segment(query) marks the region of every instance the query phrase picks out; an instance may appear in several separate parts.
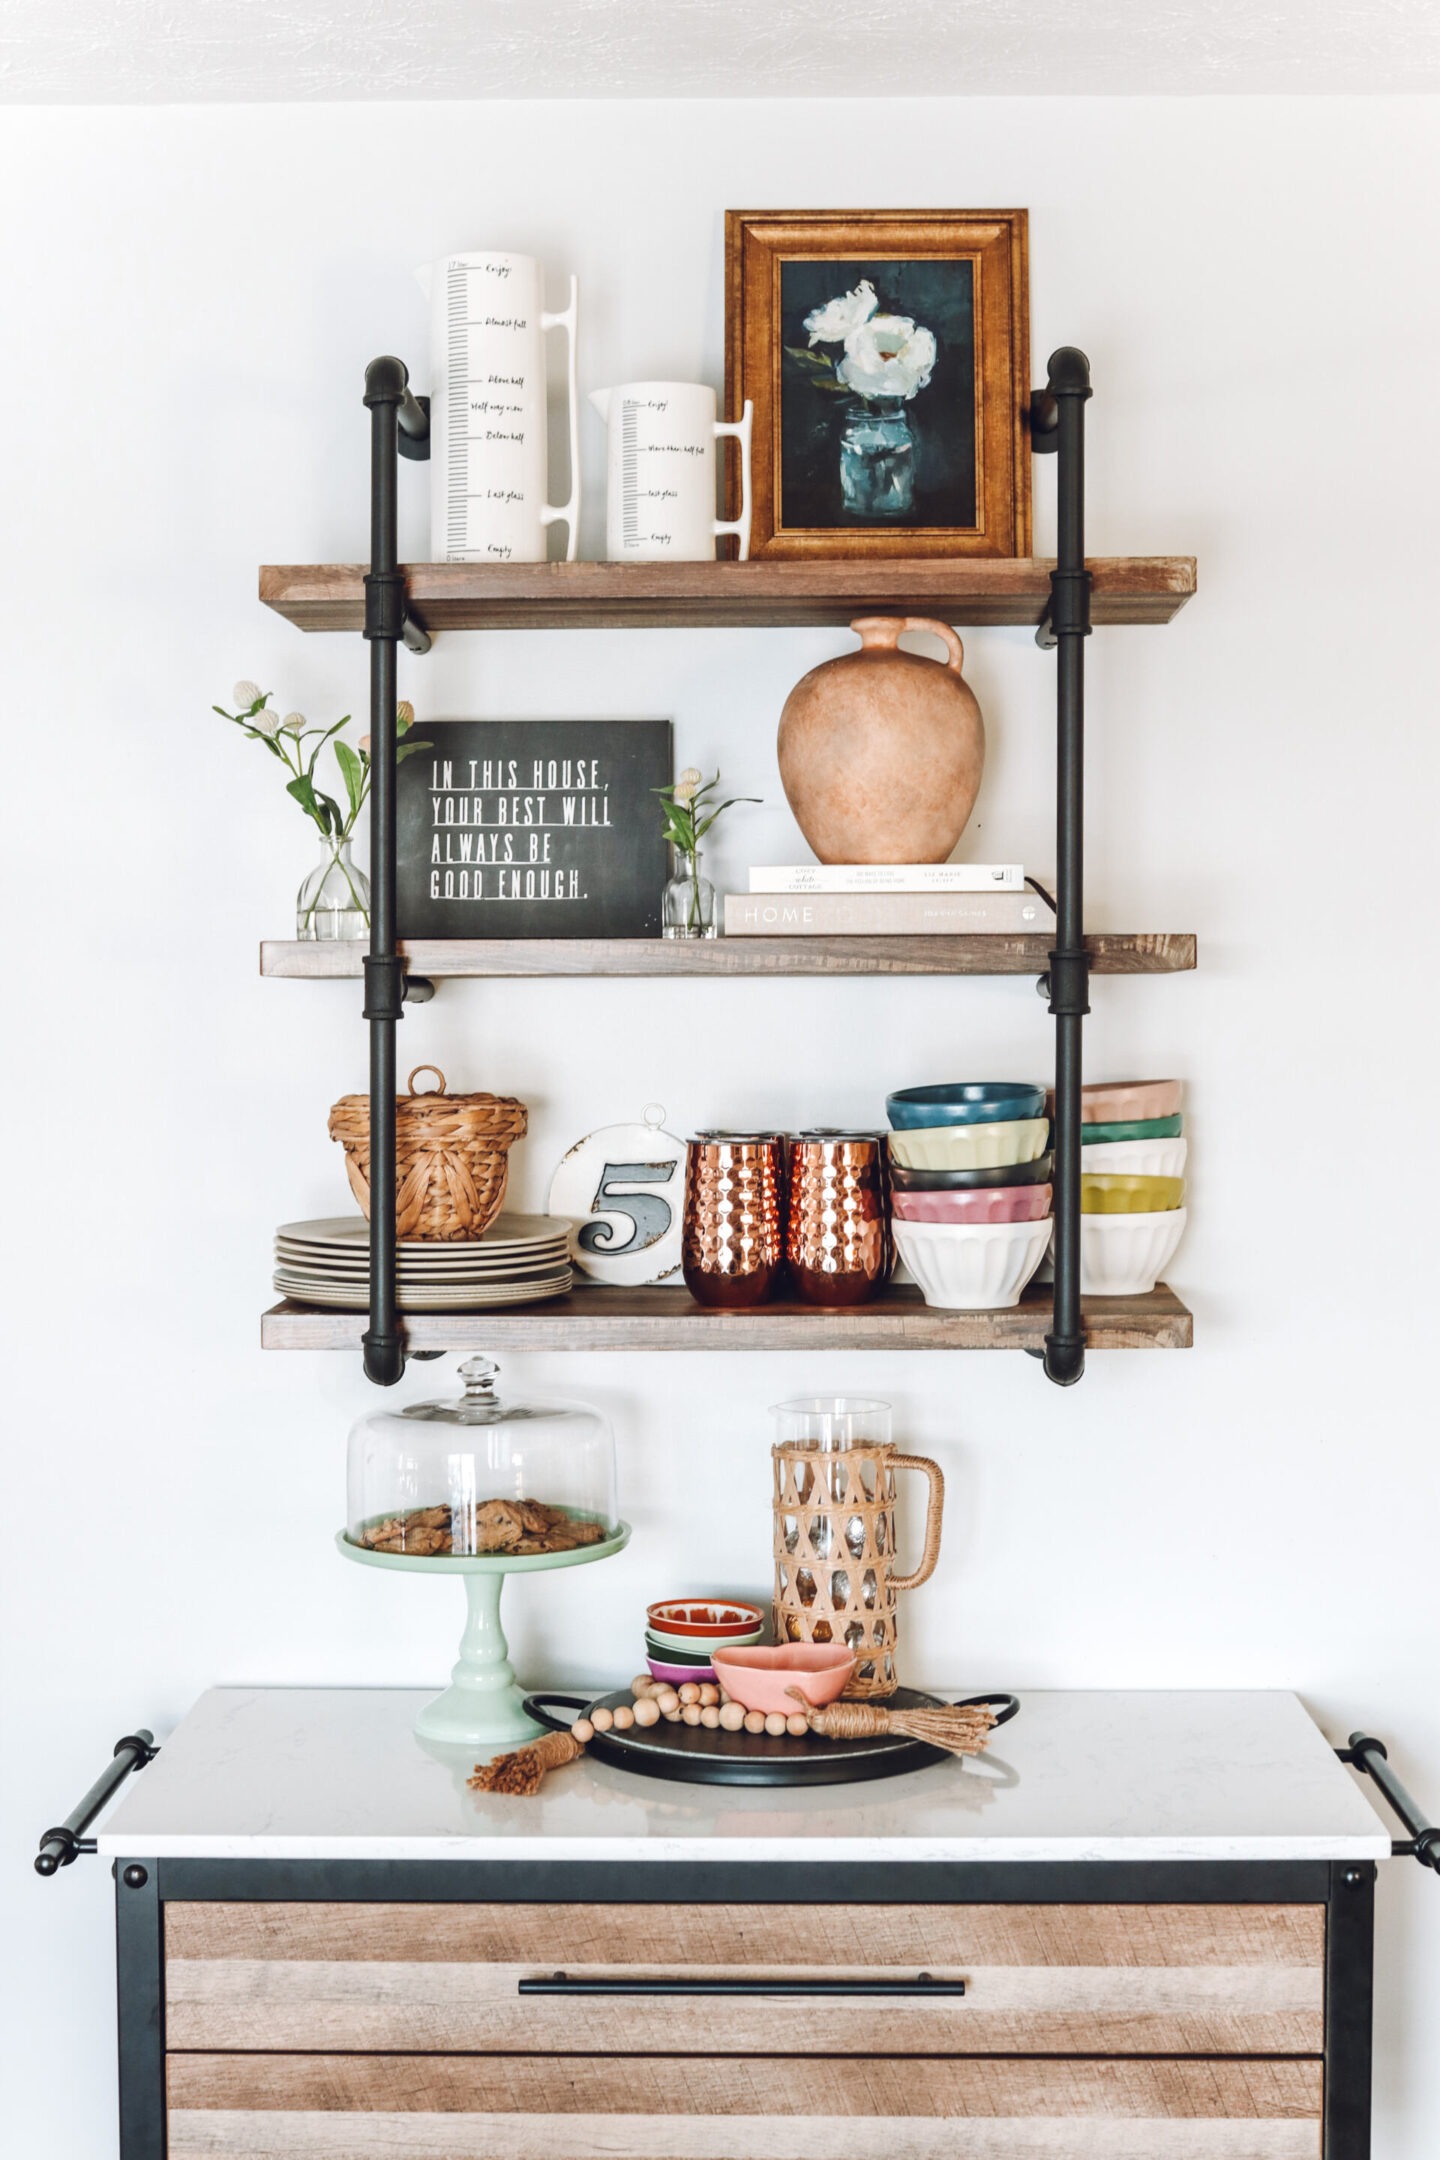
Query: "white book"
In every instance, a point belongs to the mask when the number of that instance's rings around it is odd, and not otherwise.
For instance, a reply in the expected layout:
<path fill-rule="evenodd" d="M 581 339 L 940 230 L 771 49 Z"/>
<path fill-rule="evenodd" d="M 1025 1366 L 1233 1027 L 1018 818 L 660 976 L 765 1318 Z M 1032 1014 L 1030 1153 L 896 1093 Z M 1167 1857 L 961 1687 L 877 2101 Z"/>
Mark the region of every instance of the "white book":
<path fill-rule="evenodd" d="M 976 864 L 972 863 L 823 865 L 755 866 L 748 875 L 751 894 L 969 893 L 1024 890 L 1024 871 L 1020 864 Z"/>

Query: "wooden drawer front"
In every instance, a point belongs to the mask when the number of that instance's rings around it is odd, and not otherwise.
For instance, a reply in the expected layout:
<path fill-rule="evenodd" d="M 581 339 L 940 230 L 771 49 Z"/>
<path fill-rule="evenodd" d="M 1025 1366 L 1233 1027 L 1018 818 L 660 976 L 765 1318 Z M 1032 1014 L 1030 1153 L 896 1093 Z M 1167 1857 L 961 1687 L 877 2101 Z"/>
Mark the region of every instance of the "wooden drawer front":
<path fill-rule="evenodd" d="M 167 2042 L 175 2049 L 542 2053 L 796 2053 L 815 2048 L 895 2055 L 994 2053 L 1317 2055 L 1322 2052 L 1324 1911 L 1321 1906 L 731 1906 L 357 1905 L 235 1903 L 167 1906 Z M 519 1982 L 560 1971 L 570 1979 L 688 1983 L 724 1977 L 755 1985 L 755 1995 L 520 1995 Z M 764 1994 L 764 1981 L 915 1979 L 965 1980 L 964 1997 L 813 1998 Z"/>
<path fill-rule="evenodd" d="M 169 2160 L 368 2160 L 737 2160 L 1001 2160 L 1316 2160 L 1320 2152 L 1321 2067 L 1298 2061 L 861 2061 L 818 2058 L 755 2061 L 597 2057 L 503 2058 L 175 2055 L 169 2059 Z"/>

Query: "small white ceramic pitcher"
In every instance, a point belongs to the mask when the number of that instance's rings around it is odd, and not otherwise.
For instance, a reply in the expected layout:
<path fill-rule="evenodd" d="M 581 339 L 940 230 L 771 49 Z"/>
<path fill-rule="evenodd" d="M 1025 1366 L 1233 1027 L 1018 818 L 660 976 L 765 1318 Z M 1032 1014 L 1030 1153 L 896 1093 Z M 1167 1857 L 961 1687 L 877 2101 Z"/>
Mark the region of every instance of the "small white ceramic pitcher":
<path fill-rule="evenodd" d="M 609 561 L 714 561 L 716 536 L 737 535 L 740 560 L 749 559 L 752 404 L 747 400 L 739 423 L 718 422 L 716 394 L 708 385 L 661 381 L 636 383 L 590 392 L 592 402 L 608 425 L 606 550 Z M 741 505 L 739 518 L 730 522 L 715 519 L 717 440 L 734 436 L 741 452 Z"/>
<path fill-rule="evenodd" d="M 539 562 L 547 559 L 546 528 L 561 519 L 567 524 L 566 561 L 576 558 L 579 509 L 578 395 L 576 361 L 577 281 L 571 276 L 568 308 L 559 313 L 545 312 L 543 266 L 532 257 L 492 251 L 453 255 L 416 272 L 431 305 L 432 558 L 441 562 Z M 562 506 L 548 505 L 545 331 L 559 328 L 568 331 L 569 500 Z"/>

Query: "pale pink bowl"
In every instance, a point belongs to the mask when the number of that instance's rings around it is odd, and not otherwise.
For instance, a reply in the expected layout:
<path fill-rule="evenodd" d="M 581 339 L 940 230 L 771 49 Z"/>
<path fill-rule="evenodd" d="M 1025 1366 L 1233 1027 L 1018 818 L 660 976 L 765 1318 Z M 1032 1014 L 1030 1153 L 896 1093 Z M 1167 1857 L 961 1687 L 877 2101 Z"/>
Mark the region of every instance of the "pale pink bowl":
<path fill-rule="evenodd" d="M 1026 1186 L 892 1193 L 892 1211 L 899 1220 L 935 1223 L 1002 1223 L 1041 1220 L 1051 1212 L 1052 1187 L 1048 1183 Z"/>
<path fill-rule="evenodd" d="M 797 1687 L 813 1707 L 822 1707 L 840 1697 L 855 1666 L 855 1654 L 840 1645 L 790 1644 L 714 1651 L 713 1662 L 717 1678 L 728 1695 L 747 1709 L 786 1716 L 797 1713 L 799 1706 L 786 1690 Z"/>
<path fill-rule="evenodd" d="M 1082 1121 L 1099 1123 L 1141 1121 L 1172 1116 L 1182 1109 L 1183 1083 L 1176 1079 L 1089 1084 L 1082 1088 Z"/>

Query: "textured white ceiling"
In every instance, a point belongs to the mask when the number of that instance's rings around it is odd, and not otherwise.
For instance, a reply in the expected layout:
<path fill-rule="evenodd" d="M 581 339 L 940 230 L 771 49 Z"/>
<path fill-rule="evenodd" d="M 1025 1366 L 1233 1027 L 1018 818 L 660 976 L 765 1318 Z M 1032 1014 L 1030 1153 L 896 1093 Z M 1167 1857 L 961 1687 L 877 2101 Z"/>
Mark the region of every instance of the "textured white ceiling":
<path fill-rule="evenodd" d="M 0 102 L 77 104 L 387 99 L 1408 92 L 1440 90 L 1440 4 L 1432 0 L 859 0 L 0 0 Z"/>

